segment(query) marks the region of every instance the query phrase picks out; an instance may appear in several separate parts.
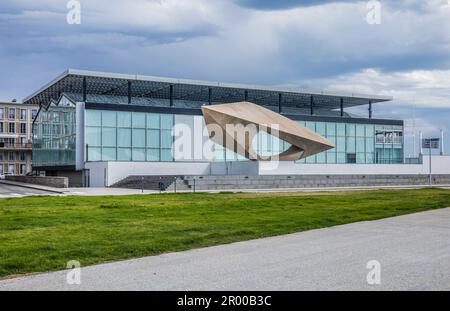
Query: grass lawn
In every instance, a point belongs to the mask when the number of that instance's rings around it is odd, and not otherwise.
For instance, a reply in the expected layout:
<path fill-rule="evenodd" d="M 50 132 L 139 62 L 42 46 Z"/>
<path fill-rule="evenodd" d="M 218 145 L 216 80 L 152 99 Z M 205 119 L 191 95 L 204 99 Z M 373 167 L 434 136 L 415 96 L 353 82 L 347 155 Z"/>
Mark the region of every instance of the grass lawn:
<path fill-rule="evenodd" d="M 364 220 L 371 220 L 450 206 L 450 190 L 436 189 L 415 190 L 385 190 L 352 192 L 304 193 L 265 193 L 175 194 L 99 197 L 36 197 L 0 199 L 0 277 L 16 274 L 64 269 L 68 260 L 79 260 L 83 266 L 91 264 L 121 259 L 144 256 L 276 235 L 284 234 Z"/>

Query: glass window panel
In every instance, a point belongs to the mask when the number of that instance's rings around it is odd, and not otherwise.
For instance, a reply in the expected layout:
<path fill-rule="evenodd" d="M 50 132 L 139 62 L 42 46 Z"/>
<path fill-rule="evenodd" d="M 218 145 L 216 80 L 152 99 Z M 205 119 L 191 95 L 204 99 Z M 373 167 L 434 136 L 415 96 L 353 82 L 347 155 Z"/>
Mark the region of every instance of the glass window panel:
<path fill-rule="evenodd" d="M 366 138 L 366 151 L 367 153 L 374 152 L 375 147 L 374 146 L 374 139 L 373 137 L 371 138 Z"/>
<path fill-rule="evenodd" d="M 364 137 L 365 135 L 365 125 L 361 124 L 357 124 L 356 127 L 356 136 L 360 137 Z"/>
<path fill-rule="evenodd" d="M 116 148 L 107 147 L 105 148 L 106 147 L 102 148 L 102 160 L 105 161 L 115 161 L 116 159 Z"/>
<path fill-rule="evenodd" d="M 327 123 L 326 128 L 327 136 L 336 136 L 336 123 Z"/>
<path fill-rule="evenodd" d="M 167 162 L 172 161 L 173 161 L 172 150 L 173 149 L 161 149 L 161 161 Z"/>
<path fill-rule="evenodd" d="M 173 141 L 172 138 L 171 130 L 162 130 L 161 133 L 161 148 L 171 148 L 172 146 Z"/>
<path fill-rule="evenodd" d="M 339 152 L 344 152 L 345 154 L 346 148 L 346 141 L 345 137 L 337 137 L 336 140 L 336 151 Z"/>
<path fill-rule="evenodd" d="M 346 136 L 349 137 L 355 136 L 356 132 L 356 129 L 355 124 L 346 124 Z"/>
<path fill-rule="evenodd" d="M 347 137 L 346 142 L 346 152 L 349 153 L 355 153 L 356 151 L 356 139 L 353 137 Z"/>
<path fill-rule="evenodd" d="M 132 122 L 133 128 L 145 128 L 146 126 L 146 115 L 145 113 L 137 112 L 133 112 L 132 117 Z"/>
<path fill-rule="evenodd" d="M 345 137 L 346 136 L 345 125 L 344 123 L 337 123 L 336 126 L 337 132 L 337 136 Z"/>
<path fill-rule="evenodd" d="M 86 126 L 100 126 L 101 124 L 101 111 L 87 109 L 86 112 Z"/>
<path fill-rule="evenodd" d="M 374 154 L 372 153 L 367 153 L 366 156 L 366 163 L 374 163 Z"/>
<path fill-rule="evenodd" d="M 315 122 L 309 121 L 306 122 L 306 127 L 312 130 L 313 131 L 315 131 Z"/>
<path fill-rule="evenodd" d="M 131 161 L 131 148 L 118 148 L 117 152 L 117 156 L 119 161 Z"/>
<path fill-rule="evenodd" d="M 306 158 L 306 163 L 312 164 L 316 163 L 316 156 L 314 155 Z"/>
<path fill-rule="evenodd" d="M 235 161 L 237 157 L 236 158 L 236 153 L 235 153 L 232 151 L 228 149 L 225 149 L 225 156 L 227 161 Z"/>
<path fill-rule="evenodd" d="M 321 135 L 326 135 L 326 128 L 325 123 L 321 122 L 316 122 L 316 132 Z"/>
<path fill-rule="evenodd" d="M 102 114 L 102 126 L 107 127 L 115 127 L 117 126 L 116 113 L 115 111 L 103 111 Z"/>
<path fill-rule="evenodd" d="M 365 163 L 365 153 L 357 153 L 356 156 L 356 163 L 361 164 Z"/>
<path fill-rule="evenodd" d="M 364 153 L 365 151 L 365 139 L 362 137 L 357 137 L 356 140 L 356 152 L 360 152 Z"/>
<path fill-rule="evenodd" d="M 125 112 L 121 111 L 117 113 L 117 119 L 118 127 L 131 127 L 131 112 Z"/>
<path fill-rule="evenodd" d="M 160 129 L 160 115 L 158 114 L 148 113 L 147 116 L 147 128 L 156 129 Z"/>
<path fill-rule="evenodd" d="M 102 145 L 104 146 L 115 147 L 116 145 L 116 128 L 102 128 Z"/>
<path fill-rule="evenodd" d="M 101 148 L 97 147 L 88 147 L 88 161 L 101 161 Z"/>
<path fill-rule="evenodd" d="M 159 148 L 160 146 L 160 131 L 158 130 L 147 130 L 147 147 L 154 148 Z"/>
<path fill-rule="evenodd" d="M 334 152 L 327 152 L 327 163 L 331 163 L 332 164 L 336 163 L 336 158 L 337 154 Z"/>
<path fill-rule="evenodd" d="M 86 144 L 89 146 L 101 146 L 101 128 L 99 127 L 86 127 Z"/>
<path fill-rule="evenodd" d="M 144 148 L 146 143 L 145 129 L 133 129 L 132 133 L 132 147 L 140 147 Z"/>
<path fill-rule="evenodd" d="M 119 147 L 131 147 L 131 129 L 118 128 L 118 137 L 117 142 Z"/>
<path fill-rule="evenodd" d="M 160 149 L 147 149 L 147 161 L 159 161 L 160 159 Z"/>
<path fill-rule="evenodd" d="M 224 161 L 225 159 L 225 151 L 223 147 L 219 145 L 214 145 L 214 160 L 217 161 Z"/>
<path fill-rule="evenodd" d="M 161 129 L 172 129 L 174 120 L 174 116 L 171 114 L 161 114 Z"/>
<path fill-rule="evenodd" d="M 146 159 L 145 149 L 143 148 L 133 148 L 132 153 L 132 160 L 135 161 L 145 161 Z"/>
<path fill-rule="evenodd" d="M 374 134 L 375 130 L 374 125 L 366 125 L 365 128 L 365 136 L 368 137 L 374 137 Z"/>
<path fill-rule="evenodd" d="M 326 153 L 324 152 L 322 152 L 316 155 L 316 162 L 319 163 L 326 163 Z"/>

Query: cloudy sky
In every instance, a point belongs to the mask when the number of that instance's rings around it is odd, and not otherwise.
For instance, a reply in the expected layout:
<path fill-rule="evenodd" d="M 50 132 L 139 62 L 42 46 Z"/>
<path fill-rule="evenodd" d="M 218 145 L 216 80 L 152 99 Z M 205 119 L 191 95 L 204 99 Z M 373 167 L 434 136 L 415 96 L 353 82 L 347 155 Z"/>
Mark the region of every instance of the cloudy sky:
<path fill-rule="evenodd" d="M 375 106 L 374 117 L 404 119 L 406 123 L 407 154 L 412 154 L 412 132 L 422 130 L 425 136 L 437 136 L 441 128 L 447 132 L 446 143 L 450 146 L 450 0 L 381 0 L 381 24 L 367 23 L 368 1 L 278 0 L 81 0 L 81 25 L 67 24 L 68 0 L 0 0 L 0 68 L 1 72 L 0 99 L 23 98 L 68 68 L 95 70 L 231 82 L 288 86 L 318 90 L 381 94 L 394 96 L 395 101 Z M 366 114 L 365 108 L 354 112 Z"/>

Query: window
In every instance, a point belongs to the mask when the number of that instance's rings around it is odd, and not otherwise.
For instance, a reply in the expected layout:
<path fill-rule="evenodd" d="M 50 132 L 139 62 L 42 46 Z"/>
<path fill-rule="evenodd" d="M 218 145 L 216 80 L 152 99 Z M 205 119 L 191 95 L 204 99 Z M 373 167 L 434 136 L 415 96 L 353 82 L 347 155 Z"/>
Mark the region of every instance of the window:
<path fill-rule="evenodd" d="M 9 164 L 8 167 L 8 173 L 12 175 L 15 174 L 15 165 L 13 164 Z"/>
<path fill-rule="evenodd" d="M 356 163 L 356 154 L 354 153 L 347 153 L 347 163 Z"/>
<path fill-rule="evenodd" d="M 20 123 L 20 134 L 26 134 L 27 132 L 26 127 L 26 123 Z"/>
<path fill-rule="evenodd" d="M 25 109 L 20 109 L 20 120 L 26 120 L 27 118 L 27 110 Z"/>
<path fill-rule="evenodd" d="M 4 127 L 3 122 L 0 121 L 0 133 L 3 133 L 4 131 Z M 0 119 L 1 121 L 1 117 Z"/>
<path fill-rule="evenodd" d="M 16 115 L 16 111 L 15 108 L 10 108 L 9 111 L 9 116 L 8 116 L 10 120 L 14 120 Z"/>
<path fill-rule="evenodd" d="M 38 111 L 39 110 L 33 109 L 32 112 L 32 119 L 34 120 L 36 118 Z"/>
<path fill-rule="evenodd" d="M 20 162 L 21 161 L 26 161 L 26 153 L 22 151 L 19 153 Z"/>
<path fill-rule="evenodd" d="M 3 173 L 3 164 L 0 164 L 0 175 L 4 174 Z"/>
<path fill-rule="evenodd" d="M 15 130 L 15 123 L 9 123 L 9 133 L 13 133 L 17 132 Z"/>
<path fill-rule="evenodd" d="M 0 121 L 3 120 L 4 116 L 4 108 L 0 108 Z"/>
<path fill-rule="evenodd" d="M 3 151 L 0 151 L 0 162 L 3 161 Z M 0 167 L 4 166 L 2 165 L 4 164 L 0 163 Z"/>
<path fill-rule="evenodd" d="M 24 164 L 22 164 L 19 166 L 20 172 L 21 175 L 25 175 L 26 171 L 26 165 Z"/>
<path fill-rule="evenodd" d="M 8 160 L 10 161 L 14 161 L 15 159 L 15 153 L 13 151 L 9 151 L 11 152 L 8 152 Z"/>

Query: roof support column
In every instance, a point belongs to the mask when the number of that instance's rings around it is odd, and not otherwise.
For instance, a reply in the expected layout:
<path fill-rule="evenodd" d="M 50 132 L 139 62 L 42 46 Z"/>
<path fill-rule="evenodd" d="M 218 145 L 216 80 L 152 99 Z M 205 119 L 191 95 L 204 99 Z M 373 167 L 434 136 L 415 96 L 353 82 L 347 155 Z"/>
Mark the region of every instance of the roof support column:
<path fill-rule="evenodd" d="M 170 95 L 169 94 L 170 98 L 170 107 L 173 107 L 173 85 L 170 85 L 170 87 L 169 91 Z"/>
<path fill-rule="evenodd" d="M 372 102 L 373 101 L 369 100 L 369 109 L 368 107 L 369 113 L 369 119 L 372 119 Z"/>
<path fill-rule="evenodd" d="M 343 117 L 344 115 L 344 99 L 342 98 L 340 98 L 340 116 Z"/>
<path fill-rule="evenodd" d="M 87 98 L 87 77 L 83 77 L 82 86 L 82 101 L 85 102 L 86 102 Z"/>
<path fill-rule="evenodd" d="M 313 115 L 314 113 L 314 98 L 312 95 L 310 98 L 310 114 Z"/>
<path fill-rule="evenodd" d="M 278 113 L 280 113 L 281 115 L 282 111 L 282 93 L 279 93 L 278 96 Z"/>
<path fill-rule="evenodd" d="M 128 93 L 127 91 L 128 99 L 128 104 L 131 104 L 132 98 L 132 82 L 130 81 L 128 81 Z"/>
<path fill-rule="evenodd" d="M 208 105 L 212 105 L 212 88 L 210 88 L 212 87 L 208 88 Z"/>
<path fill-rule="evenodd" d="M 244 100 L 247 101 L 248 101 L 248 90 L 245 90 L 244 93 Z"/>

